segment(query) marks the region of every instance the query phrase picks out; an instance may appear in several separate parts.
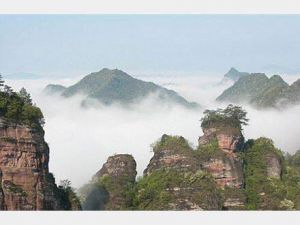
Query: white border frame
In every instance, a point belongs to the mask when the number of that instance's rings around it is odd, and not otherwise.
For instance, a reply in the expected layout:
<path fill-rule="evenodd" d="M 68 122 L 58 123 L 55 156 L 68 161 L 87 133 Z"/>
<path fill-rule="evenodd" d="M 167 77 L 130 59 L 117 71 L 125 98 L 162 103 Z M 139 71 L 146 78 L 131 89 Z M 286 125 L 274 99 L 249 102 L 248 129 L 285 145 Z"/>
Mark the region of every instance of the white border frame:
<path fill-rule="evenodd" d="M 204 14 L 296 14 L 300 13 L 300 4 L 299 0 L 0 0 L 0 13 L 11 14 L 53 14 L 57 13 L 64 14 L 70 14 L 74 13 L 79 14 L 101 13 L 112 14 L 166 14 L 195 14 L 199 13 Z"/>

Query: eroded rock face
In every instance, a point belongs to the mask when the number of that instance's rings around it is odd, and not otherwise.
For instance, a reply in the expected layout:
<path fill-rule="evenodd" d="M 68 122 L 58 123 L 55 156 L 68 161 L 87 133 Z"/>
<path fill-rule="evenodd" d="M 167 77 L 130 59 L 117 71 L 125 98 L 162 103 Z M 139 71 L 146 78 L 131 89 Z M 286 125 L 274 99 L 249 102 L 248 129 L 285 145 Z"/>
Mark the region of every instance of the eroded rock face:
<path fill-rule="evenodd" d="M 96 209 L 117 210 L 124 209 L 130 204 L 126 198 L 124 191 L 126 191 L 126 187 L 134 183 L 136 178 L 137 173 L 136 168 L 136 163 L 134 159 L 131 155 L 125 154 L 117 154 L 119 155 L 110 156 L 107 161 L 97 173 L 93 176 L 92 182 L 99 184 L 101 186 L 96 190 L 98 196 L 102 196 L 97 203 L 96 201 L 94 208 L 89 209 Z M 94 194 L 90 193 L 87 199 Z M 88 202 L 86 204 L 89 208 Z"/>
<path fill-rule="evenodd" d="M 136 163 L 132 155 L 126 154 L 116 154 L 118 155 L 110 156 L 107 160 L 107 161 L 102 167 L 95 175 L 93 178 L 94 180 L 97 179 L 97 180 L 102 177 L 107 176 L 114 178 L 124 177 L 124 176 L 128 177 L 128 181 L 134 182 L 136 177 L 137 172 L 136 171 Z"/>
<path fill-rule="evenodd" d="M 245 205 L 245 194 L 241 194 L 235 197 L 235 191 L 228 191 L 228 189 L 240 191 L 244 185 L 243 162 L 239 157 L 237 153 L 242 147 L 244 143 L 244 137 L 239 129 L 225 126 L 226 127 L 217 127 L 203 128 L 204 135 L 199 138 L 199 149 L 203 146 L 207 145 L 211 145 L 211 143 L 216 142 L 215 153 L 211 155 L 201 162 L 202 168 L 213 176 L 218 186 L 223 189 L 226 194 L 223 207 L 230 210 L 239 209 L 243 209 Z"/>
<path fill-rule="evenodd" d="M 243 163 L 241 159 L 236 154 L 244 144 L 244 138 L 240 130 L 236 128 L 228 127 L 221 127 L 217 127 L 203 128 L 204 135 L 199 138 L 199 149 L 202 146 L 211 144 L 212 142 L 217 141 L 218 149 L 223 153 L 213 155 L 207 160 L 202 163 L 203 168 L 212 174 L 219 186 L 223 188 L 226 186 L 230 187 L 241 188 L 243 185 Z"/>
<path fill-rule="evenodd" d="M 214 180 L 211 176 L 204 172 L 194 150 L 190 148 L 187 141 L 182 136 L 175 136 L 163 135 L 160 141 L 156 145 L 153 150 L 154 154 L 144 172 L 144 177 L 148 177 L 150 179 L 160 173 L 163 179 L 169 180 L 161 182 L 170 182 L 161 194 L 168 196 L 168 203 L 162 207 L 157 205 L 163 204 L 160 199 L 160 203 L 156 202 L 151 203 L 143 209 L 158 209 L 171 210 L 215 210 L 221 208 L 221 199 L 218 193 L 218 188 Z M 145 190 L 141 190 L 142 193 Z"/>
<path fill-rule="evenodd" d="M 175 169 L 182 172 L 184 171 L 188 172 L 189 171 L 194 171 L 201 168 L 200 167 L 199 162 L 188 152 L 176 152 L 176 150 L 169 148 L 171 149 L 165 149 L 155 153 L 153 157 L 151 159 L 147 167 L 144 171 L 145 176 L 149 175 L 154 171 L 162 169 L 162 168 L 167 169 Z"/>
<path fill-rule="evenodd" d="M 239 130 L 231 128 L 232 127 L 225 128 L 227 127 L 220 129 L 211 127 L 213 128 L 203 128 L 203 136 L 199 137 L 199 145 L 202 145 L 209 144 L 212 140 L 217 139 L 219 146 L 220 149 L 227 152 L 232 153 L 238 151 L 243 146 L 244 142 L 244 138 L 242 134 Z"/>
<path fill-rule="evenodd" d="M 282 164 L 279 158 L 274 154 L 269 154 L 266 156 L 267 170 L 267 176 L 271 178 L 281 179 L 282 168 Z"/>
<path fill-rule="evenodd" d="M 63 209 L 62 203 L 56 195 L 57 189 L 54 179 L 48 170 L 49 154 L 49 149 L 47 144 L 44 140 L 43 131 L 37 131 L 25 126 L 11 124 L 1 121 L 0 124 L 0 172 L 1 176 L 0 199 L 0 209 L 9 210 L 56 210 Z"/>
<path fill-rule="evenodd" d="M 243 184 L 243 166 L 242 161 L 238 158 L 224 155 L 224 157 L 212 158 L 208 161 L 202 163 L 203 168 L 211 174 L 215 179 L 218 185 L 222 188 L 226 187 L 242 188 Z"/>

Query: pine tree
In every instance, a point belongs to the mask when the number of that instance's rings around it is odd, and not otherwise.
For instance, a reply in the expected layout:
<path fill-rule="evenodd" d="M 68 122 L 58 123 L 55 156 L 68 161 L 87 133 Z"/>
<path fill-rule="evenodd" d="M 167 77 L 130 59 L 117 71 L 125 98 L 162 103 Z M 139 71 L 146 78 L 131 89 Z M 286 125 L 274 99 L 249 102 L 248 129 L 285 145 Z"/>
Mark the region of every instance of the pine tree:
<path fill-rule="evenodd" d="M 0 73 L 0 91 L 4 85 L 4 81 L 2 75 Z"/>
<path fill-rule="evenodd" d="M 8 94 L 9 96 L 12 95 L 13 91 L 13 90 L 10 86 L 6 85 L 4 85 L 4 92 Z"/>
<path fill-rule="evenodd" d="M 19 93 L 20 98 L 21 97 L 25 104 L 33 105 L 32 104 L 32 100 L 30 95 L 24 87 L 22 87 Z"/>

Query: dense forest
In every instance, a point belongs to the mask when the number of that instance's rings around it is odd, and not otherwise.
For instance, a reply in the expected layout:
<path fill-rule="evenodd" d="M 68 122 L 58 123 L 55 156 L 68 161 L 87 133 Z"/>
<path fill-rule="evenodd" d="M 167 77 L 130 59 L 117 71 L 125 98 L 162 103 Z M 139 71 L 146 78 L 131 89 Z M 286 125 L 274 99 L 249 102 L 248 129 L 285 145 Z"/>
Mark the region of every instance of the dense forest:
<path fill-rule="evenodd" d="M 43 126 L 44 122 L 44 118 L 42 113 L 40 109 L 33 103 L 30 94 L 23 87 L 19 92 L 15 92 L 12 88 L 5 83 L 1 75 L 0 76 L 0 116 L 9 122 L 20 124 L 28 125 L 32 128 L 39 129 Z"/>

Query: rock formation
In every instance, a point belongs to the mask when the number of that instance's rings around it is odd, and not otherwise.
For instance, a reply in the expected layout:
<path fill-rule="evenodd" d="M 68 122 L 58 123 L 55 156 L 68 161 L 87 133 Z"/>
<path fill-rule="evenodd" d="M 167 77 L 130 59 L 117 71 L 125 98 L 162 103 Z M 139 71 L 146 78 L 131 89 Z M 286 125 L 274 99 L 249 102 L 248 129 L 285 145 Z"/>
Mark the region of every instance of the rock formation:
<path fill-rule="evenodd" d="M 221 209 L 222 206 L 220 193 L 211 175 L 202 170 L 201 165 L 197 158 L 196 152 L 191 148 L 186 140 L 182 137 L 163 135 L 159 142 L 157 142 L 153 149 L 154 154 L 147 167 L 144 172 L 144 179 L 146 180 L 141 182 L 142 183 L 146 181 L 151 184 L 151 180 L 160 179 L 161 185 L 156 189 L 160 189 L 156 196 L 145 201 L 146 196 L 144 194 L 149 187 L 148 185 L 139 187 L 139 184 L 137 199 L 144 199 L 139 204 L 139 209 L 145 209 L 156 210 L 160 209 L 179 210 L 214 210 Z M 163 198 L 160 196 L 166 196 Z"/>
<path fill-rule="evenodd" d="M 274 154 L 269 154 L 266 156 L 267 170 L 267 176 L 271 178 L 281 179 L 282 169 L 282 163 L 279 157 Z"/>
<path fill-rule="evenodd" d="M 90 184 L 86 185 L 87 192 L 83 188 L 81 191 L 83 192 L 84 198 L 83 208 L 89 210 L 118 210 L 125 209 L 132 204 L 132 199 L 128 198 L 126 195 L 127 188 L 129 188 L 134 184 L 137 172 L 136 171 L 136 163 L 134 159 L 131 155 L 125 154 L 117 154 L 119 155 L 110 156 L 107 161 L 98 172 L 94 175 Z"/>
<path fill-rule="evenodd" d="M 212 174 L 218 184 L 223 188 L 226 186 L 231 187 L 241 188 L 243 185 L 243 167 L 242 160 L 238 157 L 236 153 L 241 149 L 244 143 L 244 138 L 242 134 L 240 129 L 228 126 L 227 125 L 219 126 L 210 125 L 210 127 L 203 128 L 204 135 L 199 138 L 199 150 L 203 149 L 206 151 L 205 146 L 212 144 L 215 140 L 216 144 L 214 147 L 215 154 L 213 154 L 205 159 L 202 163 L 203 168 Z"/>
<path fill-rule="evenodd" d="M 1 119 L 0 122 L 0 203 L 0 209 L 7 210 L 60 210 L 65 209 L 65 203 L 61 201 L 60 197 L 61 193 L 55 184 L 55 181 L 48 169 L 49 155 L 49 149 L 47 144 L 44 140 L 44 134 L 42 130 L 36 130 L 24 125 L 14 124 Z"/>
<path fill-rule="evenodd" d="M 199 145 L 197 149 L 193 149 L 185 138 L 181 136 L 172 136 L 164 134 L 153 146 L 153 155 L 142 177 L 136 181 L 135 162 L 131 155 L 116 155 L 109 158 L 102 168 L 93 178 L 93 186 L 87 186 L 88 194 L 85 201 L 94 207 L 84 209 L 107 209 L 111 210 L 118 209 L 143 210 L 285 210 L 300 209 L 300 197 L 299 184 L 300 174 L 299 151 L 293 156 L 289 156 L 286 161 L 281 151 L 274 146 L 272 140 L 262 137 L 255 140 L 249 140 L 244 143 L 244 138 L 242 132 L 242 126 L 247 124 L 246 114 L 241 108 L 230 105 L 225 109 L 209 110 L 204 112 L 205 116 L 202 120 L 201 126 L 204 134 L 199 139 Z"/>
<path fill-rule="evenodd" d="M 147 167 L 144 171 L 144 176 L 150 175 L 154 171 L 160 170 L 161 168 L 168 169 L 174 169 L 178 171 L 189 172 L 194 172 L 200 169 L 199 163 L 195 157 L 193 151 L 187 142 L 183 137 L 174 137 L 164 134 L 153 150 L 154 154 L 149 163 Z"/>
<path fill-rule="evenodd" d="M 244 142 L 244 138 L 240 130 L 236 128 L 228 127 L 224 127 L 220 128 L 216 127 L 203 128 L 203 131 L 204 135 L 200 137 L 199 136 L 199 141 L 198 141 L 200 146 L 202 145 L 209 144 L 212 140 L 217 139 L 219 148 L 224 151 L 229 153 L 233 153 L 241 149 L 242 146 Z"/>

